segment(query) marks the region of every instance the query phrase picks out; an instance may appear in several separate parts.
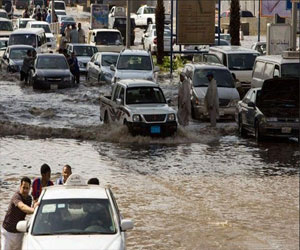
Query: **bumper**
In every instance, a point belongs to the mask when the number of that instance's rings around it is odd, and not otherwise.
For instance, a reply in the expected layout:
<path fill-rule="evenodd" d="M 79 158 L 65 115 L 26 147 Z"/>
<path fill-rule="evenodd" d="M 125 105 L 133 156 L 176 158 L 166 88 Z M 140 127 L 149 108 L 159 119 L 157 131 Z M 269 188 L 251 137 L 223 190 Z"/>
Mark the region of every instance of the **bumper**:
<path fill-rule="evenodd" d="M 273 137 L 281 137 L 285 138 L 292 137 L 298 137 L 299 135 L 299 123 L 289 123 L 271 122 L 263 123 L 261 122 L 259 126 L 259 130 L 262 136 Z"/>
<path fill-rule="evenodd" d="M 170 136 L 174 134 L 177 130 L 177 123 L 178 122 L 174 121 L 173 122 L 159 123 L 154 123 L 132 122 L 128 122 L 127 124 L 129 131 L 132 135 L 143 135 L 158 136 L 162 136 L 162 137 L 166 136 Z M 159 129 L 156 128 L 160 127 L 159 128 Z"/>
<path fill-rule="evenodd" d="M 220 120 L 224 119 L 229 120 L 235 120 L 235 113 L 236 107 L 219 107 L 219 118 Z M 193 106 L 193 110 L 195 119 L 208 119 L 209 117 L 208 113 L 206 113 L 206 111 L 204 107 L 202 106 Z"/>
<path fill-rule="evenodd" d="M 44 80 L 46 81 L 38 80 L 33 80 L 33 88 L 36 89 L 54 89 L 52 90 L 58 89 L 74 87 L 76 85 L 71 81 L 50 81 Z"/>

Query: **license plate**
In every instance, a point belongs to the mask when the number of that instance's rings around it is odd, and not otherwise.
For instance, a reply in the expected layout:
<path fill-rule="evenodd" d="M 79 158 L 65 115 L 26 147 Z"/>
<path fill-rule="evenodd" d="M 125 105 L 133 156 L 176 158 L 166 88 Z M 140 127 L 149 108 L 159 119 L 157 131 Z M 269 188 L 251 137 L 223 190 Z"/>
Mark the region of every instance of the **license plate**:
<path fill-rule="evenodd" d="M 224 116 L 224 111 L 219 111 L 219 115 L 222 116 Z"/>
<path fill-rule="evenodd" d="M 162 131 L 161 130 L 160 126 L 151 126 L 151 133 L 154 134 L 158 134 Z"/>
<path fill-rule="evenodd" d="M 51 90 L 55 90 L 58 89 L 58 85 L 56 84 L 51 84 L 50 87 Z"/>
<path fill-rule="evenodd" d="M 291 133 L 291 130 L 293 130 L 289 127 L 282 127 L 281 130 L 281 132 L 286 134 Z"/>

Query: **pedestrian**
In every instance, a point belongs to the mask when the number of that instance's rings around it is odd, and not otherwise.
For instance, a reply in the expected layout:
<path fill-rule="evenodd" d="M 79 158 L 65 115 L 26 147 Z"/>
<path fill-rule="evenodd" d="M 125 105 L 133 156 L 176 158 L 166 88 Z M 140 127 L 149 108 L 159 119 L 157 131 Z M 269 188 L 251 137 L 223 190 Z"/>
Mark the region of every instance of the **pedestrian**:
<path fill-rule="evenodd" d="M 71 29 L 71 25 L 67 25 L 64 31 L 65 38 L 67 39 L 67 42 L 70 42 L 70 35 Z"/>
<path fill-rule="evenodd" d="M 59 49 L 63 50 L 67 48 L 67 44 L 68 42 L 66 38 L 67 37 L 63 37 L 63 35 L 60 40 L 59 47 Z"/>
<path fill-rule="evenodd" d="M 84 31 L 81 27 L 81 23 L 78 23 L 78 42 L 81 43 L 85 43 L 85 32 Z"/>
<path fill-rule="evenodd" d="M 23 62 L 20 72 L 20 80 L 23 81 L 23 79 L 26 85 L 28 81 L 28 77 L 29 71 L 32 65 L 32 50 L 27 50 L 27 53 L 24 59 L 23 58 Z"/>
<path fill-rule="evenodd" d="M 87 183 L 88 184 L 96 185 L 100 185 L 99 179 L 97 178 L 90 178 Z"/>
<path fill-rule="evenodd" d="M 19 189 L 13 196 L 10 201 L 1 229 L 1 249 L 6 250 L 17 250 L 21 249 L 22 240 L 23 236 L 23 233 L 18 232 L 16 228 L 18 222 L 24 220 L 27 214 L 32 214 L 39 203 L 35 203 L 33 207 L 31 207 L 32 202 L 32 198 L 29 194 L 30 191 L 31 181 L 28 177 L 23 177 L 20 184 Z"/>
<path fill-rule="evenodd" d="M 40 171 L 41 175 L 41 178 L 37 178 L 33 181 L 32 188 L 32 193 L 31 193 L 35 202 L 37 201 L 42 191 L 42 188 L 45 187 L 53 185 L 53 183 L 50 179 L 51 175 L 51 170 L 48 164 L 43 164 L 41 167 Z"/>
<path fill-rule="evenodd" d="M 29 18 L 29 12 L 28 7 L 26 7 L 22 15 L 23 18 Z"/>
<path fill-rule="evenodd" d="M 40 7 L 38 8 L 37 9 L 36 13 L 35 18 L 37 21 L 41 21 L 42 19 L 42 15 Z"/>
<path fill-rule="evenodd" d="M 61 185 L 65 184 L 68 178 L 72 173 L 72 170 L 70 165 L 66 164 L 67 165 L 64 165 L 62 173 L 62 175 L 58 180 L 57 178 L 56 184 Z"/>
<path fill-rule="evenodd" d="M 216 119 L 218 118 L 219 114 L 219 101 L 217 85 L 216 80 L 215 80 L 212 72 L 208 72 L 206 76 L 207 76 L 208 82 L 208 86 L 205 97 L 205 108 L 209 116 L 211 125 L 212 127 L 216 127 Z"/>
<path fill-rule="evenodd" d="M 50 25 L 51 21 L 51 10 L 48 10 L 48 13 L 46 19 L 46 23 L 47 21 Z"/>
<path fill-rule="evenodd" d="M 186 126 L 189 124 L 189 121 L 191 113 L 191 96 L 190 92 L 191 88 L 190 86 L 190 82 L 188 78 L 188 75 L 183 72 L 181 72 L 180 77 L 180 84 L 178 94 L 178 113 L 177 113 L 179 125 Z"/>
<path fill-rule="evenodd" d="M 47 15 L 47 10 L 44 8 L 42 11 L 42 21 L 46 21 Z"/>
<path fill-rule="evenodd" d="M 70 42 L 73 43 L 78 43 L 79 41 L 79 34 L 77 28 L 76 30 L 76 26 L 74 23 L 72 26 L 72 30 L 70 32 Z"/>
<path fill-rule="evenodd" d="M 71 57 L 69 59 L 70 70 L 71 72 L 74 76 L 77 84 L 81 83 L 80 82 L 80 72 L 77 58 L 74 52 L 72 52 Z"/>

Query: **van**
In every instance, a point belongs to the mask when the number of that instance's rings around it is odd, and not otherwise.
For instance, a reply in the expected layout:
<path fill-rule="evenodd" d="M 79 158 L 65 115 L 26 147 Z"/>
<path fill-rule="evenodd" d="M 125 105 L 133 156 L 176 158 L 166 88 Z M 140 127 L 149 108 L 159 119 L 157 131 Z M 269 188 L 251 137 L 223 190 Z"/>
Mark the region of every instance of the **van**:
<path fill-rule="evenodd" d="M 284 51 L 282 55 L 270 55 L 257 57 L 254 66 L 252 76 L 251 87 L 254 88 L 258 87 L 262 87 L 264 80 L 271 79 L 275 77 L 296 77 L 300 78 L 300 62 L 299 60 L 300 56 L 300 52 L 294 51 Z"/>
<path fill-rule="evenodd" d="M 30 45 L 34 47 L 36 49 L 37 53 L 45 53 L 48 51 L 47 44 L 46 36 L 43 28 L 32 28 L 30 29 L 19 29 L 12 32 L 9 38 L 8 45 L 16 45 L 20 44 L 25 45 Z"/>
<path fill-rule="evenodd" d="M 63 1 L 54 1 L 54 9 L 57 16 L 67 15 L 66 14 L 66 9 L 65 2 Z M 48 8 L 51 12 L 52 8 L 52 1 L 49 2 L 49 8 Z"/>
<path fill-rule="evenodd" d="M 90 30 L 88 36 L 88 44 L 90 44 L 96 46 L 99 52 L 119 52 L 124 48 L 122 38 L 121 32 L 119 30 L 115 29 L 93 29 L 95 30 Z"/>
<path fill-rule="evenodd" d="M 252 73 L 254 63 L 256 58 L 260 54 L 256 51 L 251 49 L 244 48 L 240 46 L 219 46 L 215 47 L 209 47 L 209 53 L 212 53 L 218 56 L 224 66 L 226 66 L 241 84 L 244 89 L 249 89 L 251 85 Z"/>

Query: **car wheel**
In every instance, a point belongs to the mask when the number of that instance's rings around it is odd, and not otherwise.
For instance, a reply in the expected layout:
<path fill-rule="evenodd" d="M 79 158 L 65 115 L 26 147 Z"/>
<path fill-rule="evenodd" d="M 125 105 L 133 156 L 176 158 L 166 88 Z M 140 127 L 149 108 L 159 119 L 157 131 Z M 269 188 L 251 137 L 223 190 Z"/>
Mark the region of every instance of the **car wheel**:
<path fill-rule="evenodd" d="M 108 114 L 106 111 L 104 117 L 104 122 L 105 124 L 109 124 L 110 123 L 109 120 Z"/>
<path fill-rule="evenodd" d="M 259 142 L 263 141 L 263 137 L 260 132 L 259 127 L 259 123 L 257 119 L 255 122 L 255 138 L 257 142 Z"/>
<path fill-rule="evenodd" d="M 241 117 L 239 115 L 238 125 L 239 135 L 242 137 L 246 137 L 247 136 L 247 132 L 244 127 L 242 121 Z"/>
<path fill-rule="evenodd" d="M 147 22 L 147 26 L 150 26 L 148 25 L 153 23 L 152 20 L 152 19 L 148 19 Z"/>

